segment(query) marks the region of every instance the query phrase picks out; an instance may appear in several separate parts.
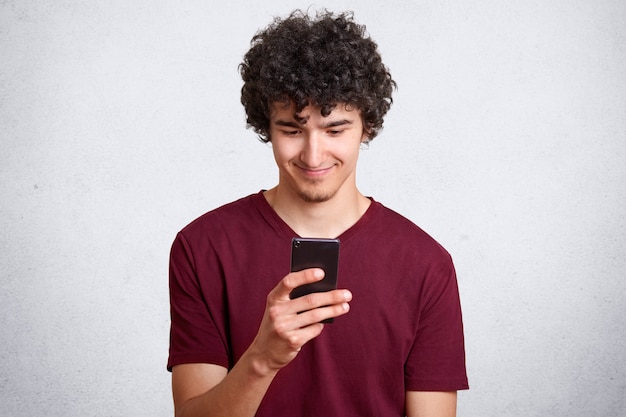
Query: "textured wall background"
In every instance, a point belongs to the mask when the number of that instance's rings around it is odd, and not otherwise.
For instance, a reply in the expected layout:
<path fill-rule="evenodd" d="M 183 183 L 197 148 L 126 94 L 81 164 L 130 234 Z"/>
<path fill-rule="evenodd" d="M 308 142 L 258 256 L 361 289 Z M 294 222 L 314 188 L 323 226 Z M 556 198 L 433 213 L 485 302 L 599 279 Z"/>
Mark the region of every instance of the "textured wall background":
<path fill-rule="evenodd" d="M 168 343 L 167 259 L 174 233 L 199 214 L 235 198 L 272 186 L 276 179 L 270 149 L 244 129 L 237 66 L 253 33 L 277 15 L 309 4 L 289 1 L 258 2 L 238 0 L 229 2 L 121 0 L 97 1 L 0 1 L 0 334 L 0 404 L 6 416 L 172 416 L 168 373 L 165 369 Z M 333 9 L 353 9 L 375 39 L 400 87 L 383 133 L 361 157 L 360 189 L 413 219 L 449 249 L 457 264 L 466 324 L 467 353 L 471 390 L 460 394 L 459 416 L 618 416 L 626 406 L 626 83 L 626 3 L 617 0 L 575 1 L 358 1 L 333 1 Z"/>

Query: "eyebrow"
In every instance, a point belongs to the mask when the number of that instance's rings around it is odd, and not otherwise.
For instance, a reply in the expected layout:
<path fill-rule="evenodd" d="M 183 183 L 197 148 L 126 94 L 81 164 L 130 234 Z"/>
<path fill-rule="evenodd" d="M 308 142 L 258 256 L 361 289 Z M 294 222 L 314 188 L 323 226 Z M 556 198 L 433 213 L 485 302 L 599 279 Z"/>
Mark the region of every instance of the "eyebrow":
<path fill-rule="evenodd" d="M 275 120 L 273 123 L 278 126 L 290 127 L 295 128 L 299 128 L 300 126 L 300 125 L 293 121 Z"/>
<path fill-rule="evenodd" d="M 331 121 L 323 125 L 322 128 L 328 128 L 340 126 L 345 125 L 349 125 L 353 124 L 353 121 L 346 119 L 341 119 L 339 120 Z M 295 128 L 299 128 L 304 124 L 300 124 L 294 121 L 279 120 L 274 121 L 274 125 Z"/>

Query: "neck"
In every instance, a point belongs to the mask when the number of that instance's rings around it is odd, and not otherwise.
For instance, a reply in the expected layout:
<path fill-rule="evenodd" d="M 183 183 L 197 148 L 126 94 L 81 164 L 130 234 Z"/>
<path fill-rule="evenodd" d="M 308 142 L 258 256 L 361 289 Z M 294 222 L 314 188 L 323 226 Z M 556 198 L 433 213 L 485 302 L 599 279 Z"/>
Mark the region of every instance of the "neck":
<path fill-rule="evenodd" d="M 346 195 L 336 195 L 327 201 L 314 203 L 304 201 L 301 197 L 294 196 L 286 192 L 279 185 L 265 192 L 265 197 L 270 205 L 286 224 L 300 236 L 305 237 L 336 238 L 356 223 L 366 211 L 372 201 L 365 197 L 355 188 Z"/>

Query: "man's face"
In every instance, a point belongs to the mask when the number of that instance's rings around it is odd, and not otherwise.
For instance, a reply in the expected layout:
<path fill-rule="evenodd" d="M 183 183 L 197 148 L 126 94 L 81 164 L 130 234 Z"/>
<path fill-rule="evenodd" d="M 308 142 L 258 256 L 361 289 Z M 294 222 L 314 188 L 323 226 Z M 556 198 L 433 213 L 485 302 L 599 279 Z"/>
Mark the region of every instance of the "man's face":
<path fill-rule="evenodd" d="M 356 189 L 355 174 L 360 145 L 366 138 L 359 110 L 348 108 L 343 104 L 338 104 L 327 117 L 322 117 L 320 106 L 306 106 L 300 114 L 295 115 L 295 107 L 293 103 L 288 107 L 276 102 L 272 107 L 269 132 L 274 154 L 279 170 L 279 186 L 283 191 L 298 197 L 307 202 L 325 202 L 342 193 L 346 195 Z"/>

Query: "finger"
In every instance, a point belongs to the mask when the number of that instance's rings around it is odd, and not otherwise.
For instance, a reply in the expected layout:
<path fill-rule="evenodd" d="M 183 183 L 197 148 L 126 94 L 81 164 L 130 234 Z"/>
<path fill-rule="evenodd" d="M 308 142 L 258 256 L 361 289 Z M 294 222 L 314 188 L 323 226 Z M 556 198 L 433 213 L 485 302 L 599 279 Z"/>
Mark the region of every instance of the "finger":
<path fill-rule="evenodd" d="M 337 305 L 348 302 L 352 300 L 352 295 L 350 291 L 343 289 L 338 290 L 334 290 L 326 292 L 315 292 L 293 299 L 289 306 L 290 312 L 295 312 L 297 313 L 331 305 Z"/>
<path fill-rule="evenodd" d="M 293 300 L 288 304 L 284 305 L 284 313 L 292 315 L 293 322 L 290 325 L 294 328 L 300 328 L 305 327 L 313 323 L 317 323 L 327 319 L 336 317 L 345 314 L 349 311 L 350 307 L 348 303 L 352 300 L 352 294 L 347 290 L 335 290 L 324 293 L 313 293 Z"/>
<path fill-rule="evenodd" d="M 302 346 L 311 340 L 320 335 L 324 328 L 324 324 L 317 322 L 309 325 L 289 332 L 289 333 L 285 338 L 287 341 L 290 348 L 297 352 L 299 352 Z"/>
<path fill-rule="evenodd" d="M 352 295 L 350 291 L 343 289 L 320 293 L 314 293 L 295 299 L 277 303 L 269 306 L 268 312 L 268 316 L 273 324 L 275 331 L 280 334 L 287 334 L 292 331 L 299 329 L 332 317 L 336 317 L 346 313 L 349 309 L 348 302 L 352 300 Z M 310 314 L 302 314 L 305 312 L 319 310 L 321 311 Z"/>
<path fill-rule="evenodd" d="M 324 271 L 319 268 L 311 268 L 300 271 L 291 273 L 285 276 L 278 284 L 272 292 L 277 296 L 283 298 L 287 298 L 293 289 L 303 285 L 318 281 L 324 278 Z"/>
<path fill-rule="evenodd" d="M 299 313 L 294 320 L 294 325 L 301 329 L 309 327 L 309 326 L 318 324 L 324 320 L 341 316 L 349 312 L 350 308 L 349 304 L 345 302 L 337 304 L 324 306 Z"/>

